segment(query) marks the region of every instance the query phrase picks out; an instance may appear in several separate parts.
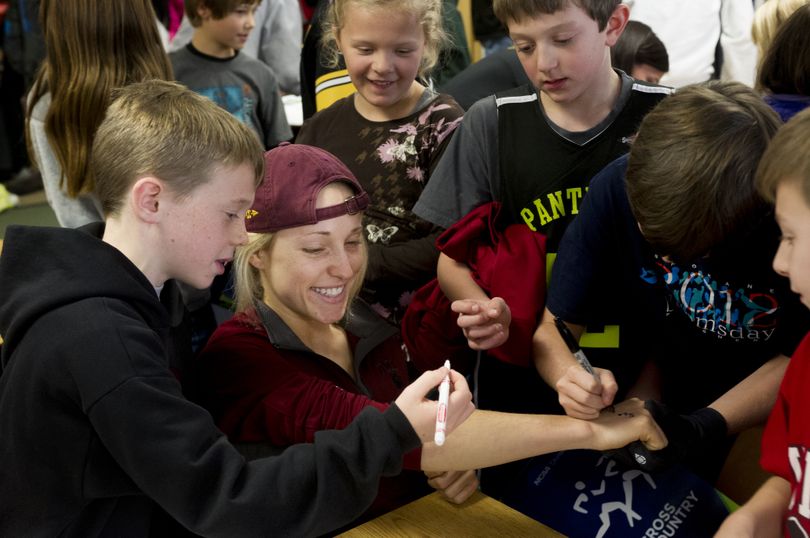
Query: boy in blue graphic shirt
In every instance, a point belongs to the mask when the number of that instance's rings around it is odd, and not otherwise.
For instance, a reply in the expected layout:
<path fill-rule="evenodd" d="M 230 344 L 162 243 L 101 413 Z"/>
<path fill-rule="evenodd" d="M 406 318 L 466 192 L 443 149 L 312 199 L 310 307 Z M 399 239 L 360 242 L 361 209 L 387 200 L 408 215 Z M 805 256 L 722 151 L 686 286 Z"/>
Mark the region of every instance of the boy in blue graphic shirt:
<path fill-rule="evenodd" d="M 629 394 L 643 398 L 671 441 L 660 457 L 651 458 L 650 466 L 681 460 L 711 481 L 720 469 L 731 435 L 766 420 L 791 354 L 808 328 L 808 317 L 786 279 L 773 272 L 770 265 L 780 239 L 772 208 L 755 190 L 754 176 L 760 158 L 781 120 L 753 91 L 738 83 L 716 82 L 681 89 L 646 116 L 628 155 L 611 163 L 592 181 L 579 213 L 562 240 L 550 285 L 546 316 L 534 338 L 545 380 L 558 391 L 560 401 L 569 415 L 588 419 L 613 400 L 604 388 L 616 385 L 613 371 L 600 370 L 601 384 L 579 366 L 550 321 L 559 316 L 577 336 L 589 322 L 614 321 L 622 325 L 624 357 L 645 360 L 644 373 Z"/>
<path fill-rule="evenodd" d="M 185 47 L 169 54 L 176 80 L 198 93 L 208 97 L 253 129 L 267 150 L 292 137 L 292 132 L 286 118 L 276 76 L 266 64 L 239 53 L 255 25 L 254 13 L 260 0 L 185 0 L 186 13 L 195 29 L 191 42 Z"/>

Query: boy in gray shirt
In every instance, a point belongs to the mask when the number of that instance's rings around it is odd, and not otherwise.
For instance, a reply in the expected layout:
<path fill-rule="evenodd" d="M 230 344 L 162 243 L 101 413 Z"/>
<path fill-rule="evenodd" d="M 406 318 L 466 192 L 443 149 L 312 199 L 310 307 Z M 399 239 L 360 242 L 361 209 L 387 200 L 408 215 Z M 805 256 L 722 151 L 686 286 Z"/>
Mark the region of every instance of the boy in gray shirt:
<path fill-rule="evenodd" d="M 254 14 L 259 0 L 247 1 L 236 5 L 226 0 L 186 0 L 185 5 L 186 13 L 195 31 L 190 43 L 186 47 L 169 54 L 176 80 L 198 93 L 208 97 L 253 129 L 267 150 L 293 137 L 286 118 L 276 76 L 266 64 L 239 53 L 255 25 Z"/>

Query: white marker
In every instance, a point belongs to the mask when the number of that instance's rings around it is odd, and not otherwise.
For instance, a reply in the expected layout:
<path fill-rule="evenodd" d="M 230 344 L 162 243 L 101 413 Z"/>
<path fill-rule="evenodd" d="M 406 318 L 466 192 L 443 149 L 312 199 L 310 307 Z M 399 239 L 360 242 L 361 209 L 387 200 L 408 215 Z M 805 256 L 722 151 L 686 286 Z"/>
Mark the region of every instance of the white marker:
<path fill-rule="evenodd" d="M 436 424 L 434 440 L 435 444 L 439 446 L 444 444 L 446 433 L 447 411 L 450 387 L 449 372 L 442 381 L 439 386 L 439 396 L 437 409 Z M 444 365 L 449 371 L 450 367 L 450 361 L 446 360 Z"/>

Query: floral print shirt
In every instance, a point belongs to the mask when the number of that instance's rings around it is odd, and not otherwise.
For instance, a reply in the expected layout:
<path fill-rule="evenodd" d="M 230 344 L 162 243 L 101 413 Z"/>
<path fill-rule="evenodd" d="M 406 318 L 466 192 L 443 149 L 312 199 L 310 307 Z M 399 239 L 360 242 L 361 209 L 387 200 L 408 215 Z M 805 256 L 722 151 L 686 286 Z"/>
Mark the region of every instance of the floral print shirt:
<path fill-rule="evenodd" d="M 367 120 L 356 111 L 353 95 L 341 100 L 305 121 L 295 142 L 321 147 L 337 156 L 352 170 L 371 198 L 371 203 L 365 213 L 364 229 L 369 248 L 369 266 L 361 296 L 383 315 L 398 322 L 413 292 L 435 276 L 438 253 L 433 243 L 439 230 L 430 223 L 419 218 L 411 211 L 463 115 L 463 110 L 449 95 L 437 94 L 408 116 L 392 121 L 378 122 Z"/>

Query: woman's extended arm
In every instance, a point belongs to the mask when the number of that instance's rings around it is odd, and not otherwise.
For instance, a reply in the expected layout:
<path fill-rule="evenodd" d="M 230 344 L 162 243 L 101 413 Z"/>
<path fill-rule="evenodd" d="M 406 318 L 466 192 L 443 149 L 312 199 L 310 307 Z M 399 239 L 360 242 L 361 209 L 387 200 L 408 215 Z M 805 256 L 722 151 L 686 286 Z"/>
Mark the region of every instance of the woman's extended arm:
<path fill-rule="evenodd" d="M 632 399 L 603 410 L 598 419 L 587 421 L 566 416 L 519 414 L 477 410 L 467 419 L 441 447 L 429 442 L 423 445 L 421 464 L 424 471 L 464 470 L 492 466 L 551 452 L 570 449 L 588 449 L 605 450 L 622 447 L 636 440 L 640 440 L 650 449 L 657 450 L 666 446 L 666 438 L 640 400 Z"/>

